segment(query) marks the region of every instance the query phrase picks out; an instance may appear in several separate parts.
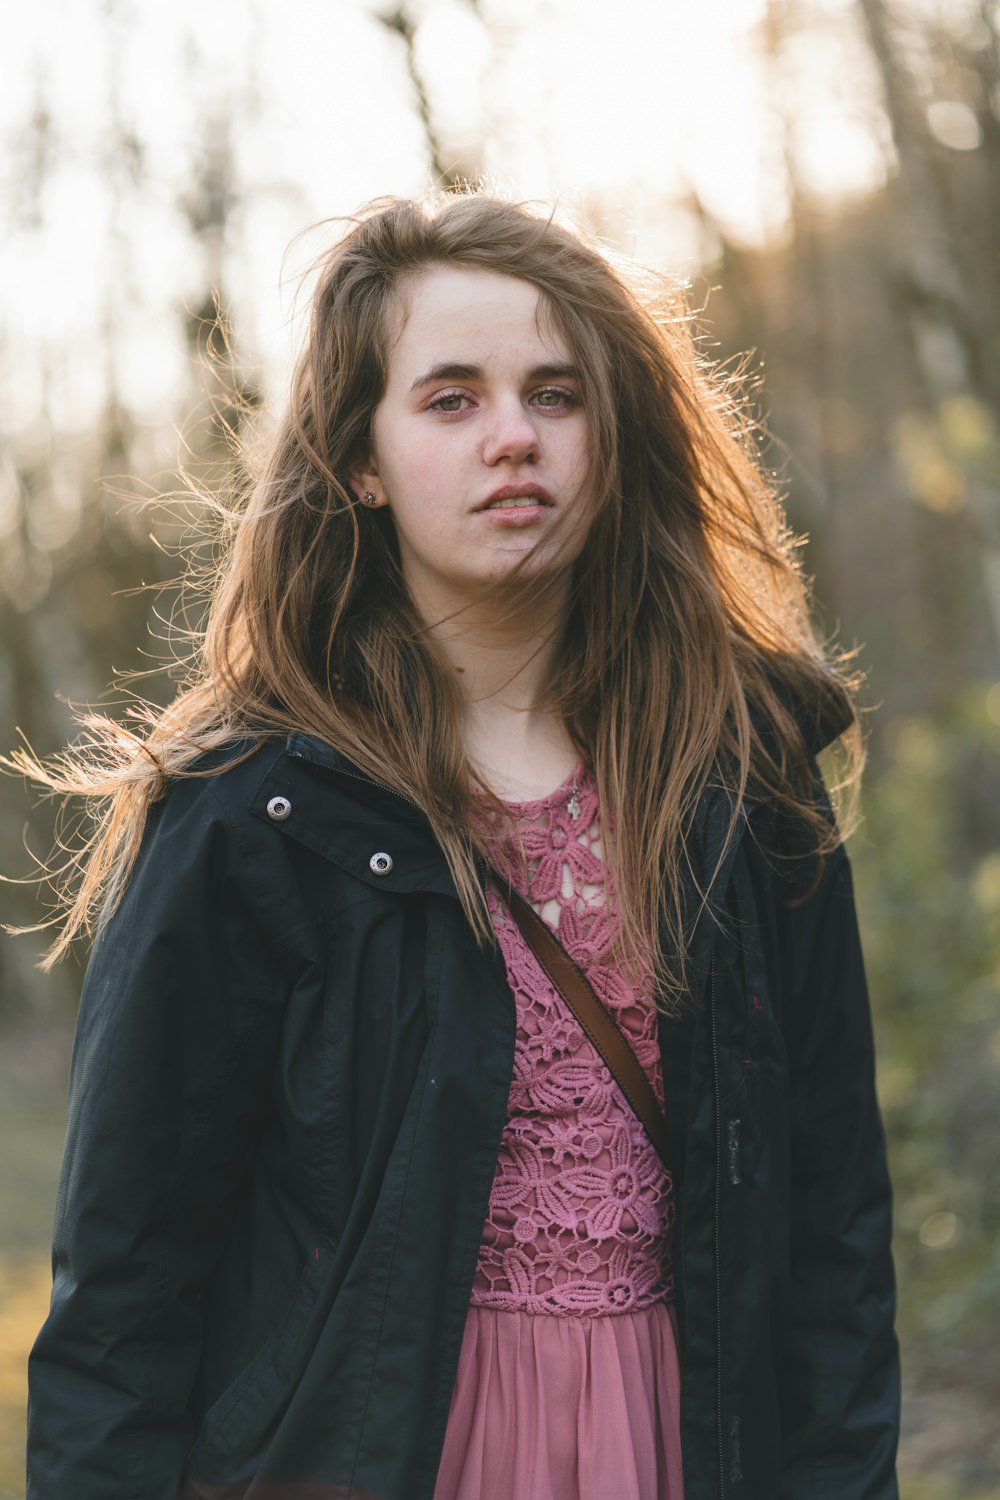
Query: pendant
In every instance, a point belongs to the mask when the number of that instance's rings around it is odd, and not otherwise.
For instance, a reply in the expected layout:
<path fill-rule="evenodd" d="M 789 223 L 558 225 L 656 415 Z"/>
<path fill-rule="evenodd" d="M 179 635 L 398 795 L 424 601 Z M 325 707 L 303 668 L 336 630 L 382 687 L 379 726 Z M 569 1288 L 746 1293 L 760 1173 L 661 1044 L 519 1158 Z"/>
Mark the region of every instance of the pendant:
<path fill-rule="evenodd" d="M 575 821 L 579 818 L 581 810 L 578 794 L 577 778 L 574 775 L 574 780 L 572 793 L 567 803 L 567 810 L 571 818 Z"/>

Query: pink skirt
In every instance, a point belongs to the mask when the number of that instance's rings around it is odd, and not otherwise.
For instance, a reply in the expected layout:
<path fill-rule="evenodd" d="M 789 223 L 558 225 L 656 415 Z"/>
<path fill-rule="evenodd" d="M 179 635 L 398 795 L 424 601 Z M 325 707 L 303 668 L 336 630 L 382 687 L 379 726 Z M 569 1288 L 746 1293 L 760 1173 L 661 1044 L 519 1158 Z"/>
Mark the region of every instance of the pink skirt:
<path fill-rule="evenodd" d="M 673 1305 L 661 1302 L 633 1313 L 598 1317 L 539 1315 L 470 1306 L 433 1500 L 683 1500 L 679 1423 L 680 1376 Z"/>

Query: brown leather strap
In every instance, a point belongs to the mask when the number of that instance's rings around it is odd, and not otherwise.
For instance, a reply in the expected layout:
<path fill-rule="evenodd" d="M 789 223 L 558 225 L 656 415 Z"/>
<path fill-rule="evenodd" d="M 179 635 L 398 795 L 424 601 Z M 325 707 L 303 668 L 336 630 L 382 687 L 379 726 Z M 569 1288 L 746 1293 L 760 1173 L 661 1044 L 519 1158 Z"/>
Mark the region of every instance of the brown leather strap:
<path fill-rule="evenodd" d="M 493 872 L 501 894 L 527 943 L 550 980 L 566 1002 L 616 1080 L 626 1100 L 642 1124 L 665 1166 L 669 1169 L 666 1121 L 647 1076 L 628 1041 L 581 971 L 546 924 L 509 882 Z"/>

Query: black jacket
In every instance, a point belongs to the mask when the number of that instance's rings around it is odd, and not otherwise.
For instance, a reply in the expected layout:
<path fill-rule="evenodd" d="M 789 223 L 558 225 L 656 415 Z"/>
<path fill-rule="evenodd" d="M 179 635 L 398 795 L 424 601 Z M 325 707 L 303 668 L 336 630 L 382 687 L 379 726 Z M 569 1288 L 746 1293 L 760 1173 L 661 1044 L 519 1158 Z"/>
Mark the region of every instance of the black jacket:
<path fill-rule="evenodd" d="M 175 780 L 151 812 L 124 899 L 90 954 L 73 1055 L 67 1140 L 55 1222 L 53 1305 L 30 1358 L 28 1500 L 334 1500 L 431 1500 L 506 1107 L 514 1053 L 515 1009 L 500 953 L 476 948 L 439 848 L 418 808 L 371 781 L 316 737 L 296 733 L 212 778 Z M 805 903 L 788 907 L 815 873 L 795 834 L 762 802 L 749 804 L 693 935 L 695 1003 L 682 1021 L 661 1022 L 661 1041 L 678 1212 L 674 1247 L 682 1362 L 682 1429 L 686 1500 L 892 1500 L 899 1411 L 889 1186 L 874 1087 L 871 1025 L 847 857 L 840 848 Z M 692 838 L 692 878 L 713 871 L 729 811 L 724 792 L 705 793 Z"/>

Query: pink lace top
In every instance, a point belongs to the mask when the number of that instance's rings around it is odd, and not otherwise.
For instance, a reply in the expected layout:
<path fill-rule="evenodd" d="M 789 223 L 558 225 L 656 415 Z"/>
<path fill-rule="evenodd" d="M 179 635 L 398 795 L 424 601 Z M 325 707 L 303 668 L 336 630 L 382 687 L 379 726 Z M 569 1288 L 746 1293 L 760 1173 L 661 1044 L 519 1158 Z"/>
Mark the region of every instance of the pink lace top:
<path fill-rule="evenodd" d="M 490 911 L 517 1005 L 515 1062 L 508 1109 L 471 1298 L 474 1307 L 592 1317 L 632 1312 L 673 1297 L 670 1236 L 674 1213 L 672 1180 L 599 1055 L 541 969 L 501 900 L 490 892 Z M 491 830 L 485 807 L 481 826 L 489 839 L 493 862 L 551 926 L 624 1031 L 646 1071 L 662 1108 L 663 1086 L 655 1013 L 645 975 L 632 986 L 607 960 L 606 947 L 615 904 L 605 879 L 597 792 L 585 766 L 561 787 L 542 799 L 507 804 L 516 816 L 520 846 Z"/>

